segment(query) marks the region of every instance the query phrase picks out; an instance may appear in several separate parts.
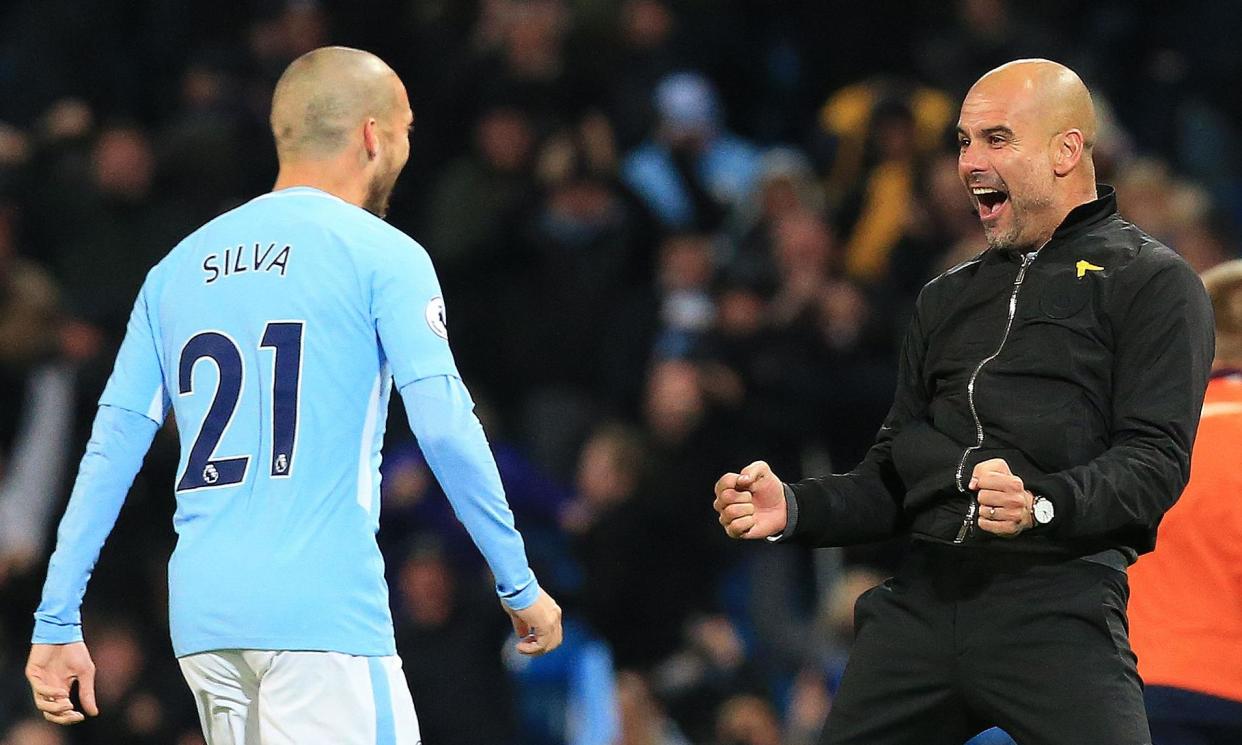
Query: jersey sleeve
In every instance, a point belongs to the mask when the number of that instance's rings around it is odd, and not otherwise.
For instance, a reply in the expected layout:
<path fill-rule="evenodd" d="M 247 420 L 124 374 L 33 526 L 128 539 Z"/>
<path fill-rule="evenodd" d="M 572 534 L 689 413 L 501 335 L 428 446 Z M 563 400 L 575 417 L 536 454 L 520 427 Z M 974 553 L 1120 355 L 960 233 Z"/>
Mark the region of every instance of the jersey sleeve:
<path fill-rule="evenodd" d="M 56 547 L 50 560 L 41 602 L 36 612 L 32 642 L 42 644 L 64 644 L 82 640 L 80 608 L 89 578 L 105 541 L 115 523 L 124 500 L 158 428 L 145 414 L 107 405 L 100 405 L 67 507 L 58 529 Z"/>
<path fill-rule="evenodd" d="M 529 566 L 522 537 L 517 530 L 495 462 L 480 423 L 473 412 L 473 401 L 460 378 L 440 376 L 421 380 L 400 389 L 412 430 L 429 465 L 445 492 L 455 513 L 486 560 L 495 578 L 497 594 L 507 607 L 516 610 L 527 608 L 538 598 L 540 588 Z"/>
<path fill-rule="evenodd" d="M 386 250 L 371 272 L 371 313 L 379 339 L 392 370 L 394 381 L 398 389 L 418 380 L 436 376 L 460 377 L 448 341 L 445 305 L 433 265 L 425 250 L 412 241 L 407 243 Z"/>
<path fill-rule="evenodd" d="M 165 384 L 159 340 L 152 304 L 153 274 L 149 274 L 135 302 L 127 327 L 126 334 L 117 356 L 114 368 L 99 403 L 144 415 L 158 424 L 162 423 L 170 403 Z"/>

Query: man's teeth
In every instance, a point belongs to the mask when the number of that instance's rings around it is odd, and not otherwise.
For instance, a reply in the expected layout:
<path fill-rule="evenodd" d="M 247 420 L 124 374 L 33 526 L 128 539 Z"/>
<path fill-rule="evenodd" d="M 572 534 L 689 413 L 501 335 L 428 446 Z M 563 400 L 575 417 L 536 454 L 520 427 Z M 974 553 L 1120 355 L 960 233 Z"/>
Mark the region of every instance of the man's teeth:
<path fill-rule="evenodd" d="M 988 188 L 980 187 L 976 187 L 971 190 L 975 196 L 979 196 L 993 194 L 1002 194 L 999 190 Z"/>

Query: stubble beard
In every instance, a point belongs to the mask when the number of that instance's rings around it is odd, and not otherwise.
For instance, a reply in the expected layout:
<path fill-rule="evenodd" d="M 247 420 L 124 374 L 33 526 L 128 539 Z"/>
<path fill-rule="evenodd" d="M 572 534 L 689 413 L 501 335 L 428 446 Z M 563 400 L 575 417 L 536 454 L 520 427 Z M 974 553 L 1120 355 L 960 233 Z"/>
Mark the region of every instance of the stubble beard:
<path fill-rule="evenodd" d="M 1019 200 L 1011 193 L 1009 207 L 1012 222 L 1008 229 L 1002 229 L 998 225 L 990 229 L 984 225 L 985 238 L 990 248 L 999 251 L 1012 252 L 1038 248 L 1034 239 L 1024 240 L 1023 233 L 1028 221 L 1026 217 L 1046 213 L 1053 204 L 1053 200 L 1050 194 L 1043 194 Z"/>
<path fill-rule="evenodd" d="M 992 227 L 984 226 L 985 239 L 991 249 L 999 251 L 1008 251 L 1014 248 L 1021 232 L 1021 225 L 1015 215 L 1013 224 L 1006 230 L 1002 230 L 998 227 Z"/>
<path fill-rule="evenodd" d="M 388 168 L 383 171 L 377 172 L 369 184 L 363 208 L 380 218 L 385 218 L 389 212 L 391 194 L 394 188 L 399 173 L 399 169 Z"/>

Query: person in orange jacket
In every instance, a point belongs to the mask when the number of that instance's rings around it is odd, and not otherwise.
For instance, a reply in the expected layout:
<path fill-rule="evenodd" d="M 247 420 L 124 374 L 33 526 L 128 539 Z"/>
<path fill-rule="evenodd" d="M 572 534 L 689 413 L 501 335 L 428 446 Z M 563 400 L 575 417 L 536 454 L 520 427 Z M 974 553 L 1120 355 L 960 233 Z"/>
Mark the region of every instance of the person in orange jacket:
<path fill-rule="evenodd" d="M 1141 558 L 1130 570 L 1130 605 L 1131 641 L 1146 688 L 1145 696 L 1154 745 L 1209 745 L 1242 743 L 1242 468 L 1238 467 L 1242 441 L 1242 259 L 1220 265 L 1202 275 L 1215 312 L 1216 354 L 1193 453 L 1189 485 L 1158 529 L 1157 550 Z"/>

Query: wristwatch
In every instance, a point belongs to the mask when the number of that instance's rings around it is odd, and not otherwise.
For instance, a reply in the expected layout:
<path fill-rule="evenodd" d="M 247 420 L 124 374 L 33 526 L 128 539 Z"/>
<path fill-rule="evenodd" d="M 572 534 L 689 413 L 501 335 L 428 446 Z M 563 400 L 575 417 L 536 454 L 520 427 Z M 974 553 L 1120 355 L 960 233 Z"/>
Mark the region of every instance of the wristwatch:
<path fill-rule="evenodd" d="M 1033 499 L 1031 509 L 1034 522 L 1038 525 L 1047 525 L 1055 518 L 1055 511 L 1054 504 L 1045 497 L 1036 495 Z"/>

